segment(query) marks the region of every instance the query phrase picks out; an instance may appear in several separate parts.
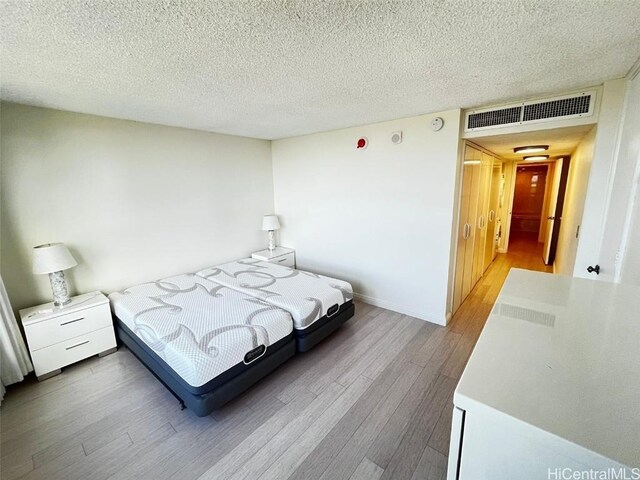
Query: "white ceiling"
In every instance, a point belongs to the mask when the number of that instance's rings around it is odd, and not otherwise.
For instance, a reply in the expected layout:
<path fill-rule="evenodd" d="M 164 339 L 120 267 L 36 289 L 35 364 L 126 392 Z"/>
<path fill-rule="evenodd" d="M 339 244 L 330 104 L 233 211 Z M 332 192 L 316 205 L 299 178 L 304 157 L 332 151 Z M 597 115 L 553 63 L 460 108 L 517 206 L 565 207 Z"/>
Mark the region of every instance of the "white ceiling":
<path fill-rule="evenodd" d="M 269 139 L 364 124 L 458 107 L 466 108 L 573 90 L 624 76 L 640 54 L 640 10 L 638 0 L 482 0 L 386 0 L 295 0 L 159 1 L 153 0 L 4 0 L 0 2 L 1 96 L 5 100 L 72 111 Z"/>
<path fill-rule="evenodd" d="M 550 160 L 561 156 L 570 155 L 575 149 L 582 139 L 595 126 L 592 124 L 578 126 L 552 129 L 540 131 L 517 133 L 513 134 L 490 136 L 469 140 L 485 148 L 506 160 L 523 160 L 523 154 L 514 154 L 513 150 L 515 147 L 531 145 L 549 145 L 549 149 L 545 152 L 539 152 L 541 154 L 550 156 Z M 531 153 L 527 155 L 535 155 Z"/>

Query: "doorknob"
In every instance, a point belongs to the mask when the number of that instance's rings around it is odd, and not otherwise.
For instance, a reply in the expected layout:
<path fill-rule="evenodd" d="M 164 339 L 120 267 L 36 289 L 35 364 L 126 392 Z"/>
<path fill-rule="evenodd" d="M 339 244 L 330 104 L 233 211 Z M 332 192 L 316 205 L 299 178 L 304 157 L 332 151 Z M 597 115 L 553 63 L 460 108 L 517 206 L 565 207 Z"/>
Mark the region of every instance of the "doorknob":
<path fill-rule="evenodd" d="M 554 216 L 550 216 L 546 218 L 549 220 L 555 220 L 555 217 Z"/>
<path fill-rule="evenodd" d="M 595 265 L 595 267 L 589 266 L 588 265 L 587 270 L 590 274 L 591 273 L 595 272 L 598 276 L 600 272 L 600 267 L 599 265 Z"/>

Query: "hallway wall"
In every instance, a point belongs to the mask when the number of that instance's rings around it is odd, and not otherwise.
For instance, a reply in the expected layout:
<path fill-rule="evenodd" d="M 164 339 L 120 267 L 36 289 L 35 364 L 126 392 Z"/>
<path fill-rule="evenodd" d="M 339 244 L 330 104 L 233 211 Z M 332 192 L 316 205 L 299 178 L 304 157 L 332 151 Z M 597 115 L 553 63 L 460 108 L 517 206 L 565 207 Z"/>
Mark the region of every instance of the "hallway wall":
<path fill-rule="evenodd" d="M 622 281 L 630 283 L 640 284 L 640 235 L 638 221 L 638 200 L 636 191 L 639 180 L 640 156 L 640 76 L 628 84 L 615 168 L 615 174 L 611 188 L 603 240 L 598 261 L 603 269 L 601 276 L 610 281 Z"/>
<path fill-rule="evenodd" d="M 589 176 L 581 223 L 581 231 L 572 274 L 578 277 L 609 281 L 614 281 L 613 263 L 604 263 L 600 257 L 605 235 L 621 235 L 620 231 L 606 231 L 607 214 L 620 215 L 619 212 L 608 210 L 613 193 L 612 189 L 620 145 L 620 134 L 623 123 L 627 85 L 627 80 L 619 79 L 605 82 L 603 87 L 601 105 L 598 120 L 598 126 L 595 137 Z M 595 264 L 601 265 L 601 275 L 587 273 L 587 266 Z"/>
<path fill-rule="evenodd" d="M 581 225 L 585 202 L 585 199 L 593 155 L 596 132 L 595 126 L 582 140 L 571 156 L 571 160 L 565 198 L 554 266 L 555 273 L 573 275 L 579 238 L 576 234 L 579 225 Z"/>

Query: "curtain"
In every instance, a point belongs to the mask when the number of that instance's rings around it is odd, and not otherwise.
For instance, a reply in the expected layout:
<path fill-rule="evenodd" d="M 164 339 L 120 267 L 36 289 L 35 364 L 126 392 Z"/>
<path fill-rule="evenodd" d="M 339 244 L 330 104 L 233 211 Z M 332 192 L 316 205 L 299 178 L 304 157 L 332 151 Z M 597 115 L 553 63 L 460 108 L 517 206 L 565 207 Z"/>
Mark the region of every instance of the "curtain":
<path fill-rule="evenodd" d="M 5 288 L 4 282 L 0 276 L 0 377 L 1 381 L 0 386 L 0 403 L 5 393 L 5 386 L 22 381 L 27 373 L 34 370 L 26 347 L 22 337 Z"/>

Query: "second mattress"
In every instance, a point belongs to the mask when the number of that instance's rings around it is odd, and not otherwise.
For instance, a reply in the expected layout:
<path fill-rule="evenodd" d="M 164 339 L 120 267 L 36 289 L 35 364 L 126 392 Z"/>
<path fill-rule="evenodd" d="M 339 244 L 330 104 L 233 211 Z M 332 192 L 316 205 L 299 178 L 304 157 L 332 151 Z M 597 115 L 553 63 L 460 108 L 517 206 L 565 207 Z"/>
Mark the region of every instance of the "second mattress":
<path fill-rule="evenodd" d="M 326 315 L 329 317 L 336 313 L 339 307 L 353 298 L 352 286 L 348 282 L 263 261 L 248 258 L 216 266 L 197 272 L 197 275 L 251 296 L 258 298 L 287 311 L 292 315 L 295 330 L 305 330 L 316 321 Z"/>

